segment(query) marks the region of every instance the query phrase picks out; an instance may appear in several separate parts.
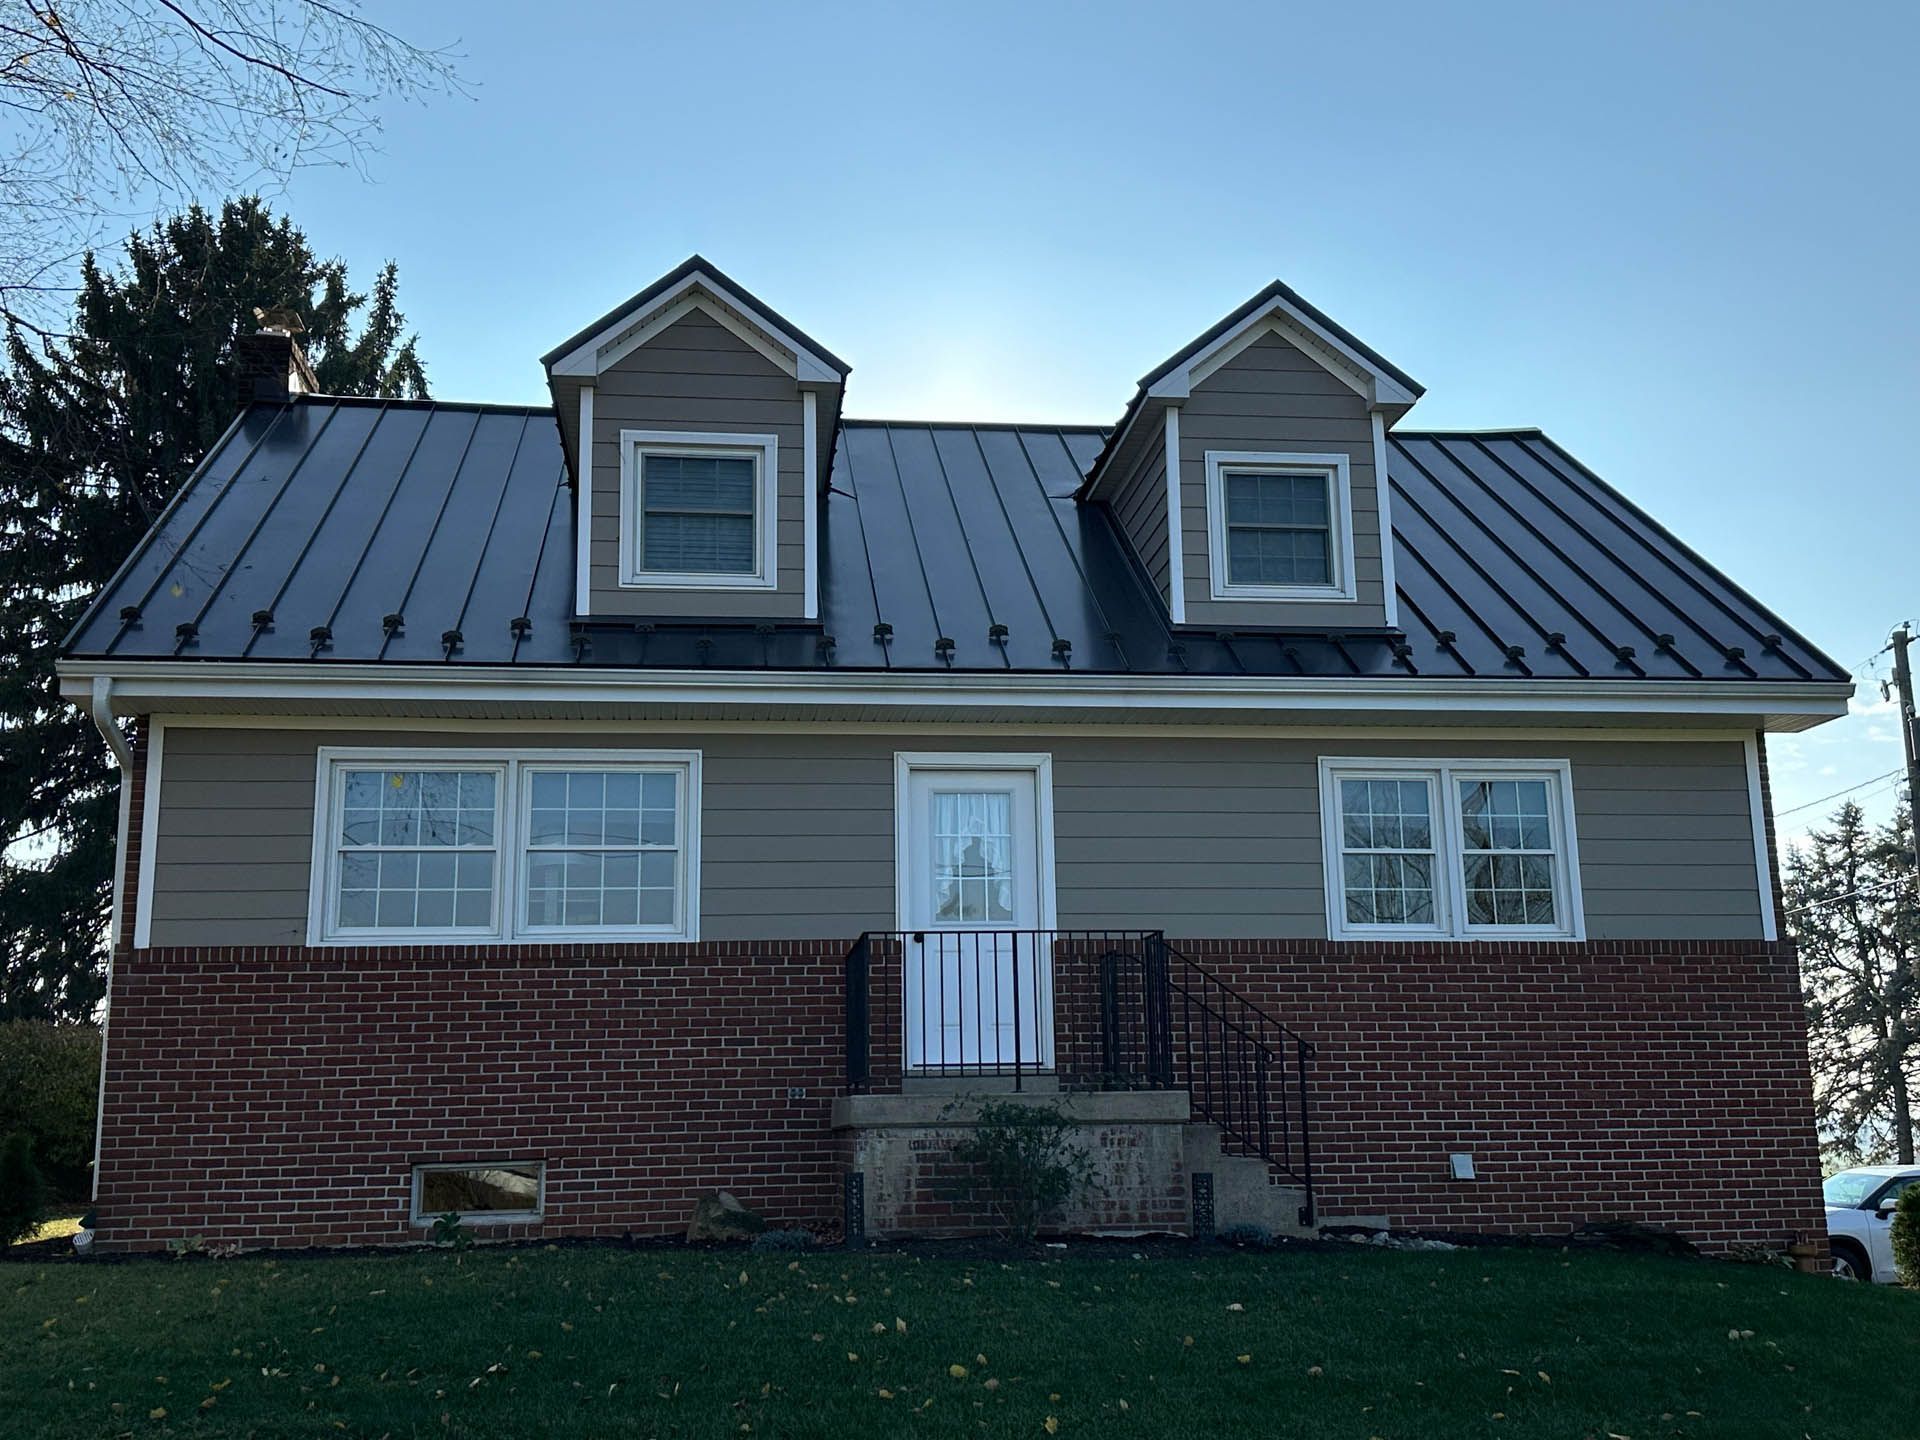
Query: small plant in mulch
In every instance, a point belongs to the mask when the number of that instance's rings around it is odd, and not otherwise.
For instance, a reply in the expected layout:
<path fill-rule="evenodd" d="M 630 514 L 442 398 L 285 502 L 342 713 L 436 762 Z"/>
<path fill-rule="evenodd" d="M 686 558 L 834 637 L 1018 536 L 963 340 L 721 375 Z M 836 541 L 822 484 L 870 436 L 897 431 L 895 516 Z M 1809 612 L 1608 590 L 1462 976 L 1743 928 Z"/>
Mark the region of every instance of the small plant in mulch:
<path fill-rule="evenodd" d="M 1786 1249 L 1759 1243 L 1744 1243 L 1730 1246 L 1717 1257 L 1729 1262 L 1775 1266 L 1789 1269 L 1794 1268 L 1794 1257 Z"/>
<path fill-rule="evenodd" d="M 989 1203 L 1004 1236 L 1022 1243 L 1032 1243 L 1041 1226 L 1057 1216 L 1066 1204 L 1092 1188 L 1093 1158 L 1074 1140 L 1079 1124 L 1060 1104 L 988 1100 L 979 1102 L 966 1133 L 950 1147 L 954 1159 L 977 1170 L 989 1194 Z M 942 1118 L 956 1118 L 961 1111 L 975 1107 L 963 1100 L 947 1107 Z"/>
<path fill-rule="evenodd" d="M 1920 1289 L 1920 1183 L 1909 1183 L 1903 1191 L 1897 1204 L 1891 1226 L 1891 1244 L 1896 1273 L 1902 1285 Z"/>
<path fill-rule="evenodd" d="M 474 1243 L 472 1234 L 464 1225 L 458 1212 L 448 1212 L 438 1217 L 429 1228 L 429 1238 L 436 1246 L 458 1252 L 471 1248 Z"/>

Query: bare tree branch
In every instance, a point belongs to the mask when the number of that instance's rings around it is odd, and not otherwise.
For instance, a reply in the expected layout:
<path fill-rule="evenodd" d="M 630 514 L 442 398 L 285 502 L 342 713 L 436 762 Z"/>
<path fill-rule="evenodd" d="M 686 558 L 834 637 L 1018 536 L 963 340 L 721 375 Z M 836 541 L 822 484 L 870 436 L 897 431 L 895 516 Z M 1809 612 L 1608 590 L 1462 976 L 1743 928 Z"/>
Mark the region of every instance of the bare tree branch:
<path fill-rule="evenodd" d="M 76 254 L 98 245 L 112 225 L 132 225 L 186 202 L 243 189 L 276 190 L 300 170 L 320 166 L 364 167 L 377 146 L 382 104 L 464 91 L 450 50 L 418 46 L 361 13 L 357 0 L 63 0 L 0 0 L 0 322 L 12 321 L 46 343 L 63 308 L 62 288 L 45 283 L 49 273 L 69 270 Z"/>

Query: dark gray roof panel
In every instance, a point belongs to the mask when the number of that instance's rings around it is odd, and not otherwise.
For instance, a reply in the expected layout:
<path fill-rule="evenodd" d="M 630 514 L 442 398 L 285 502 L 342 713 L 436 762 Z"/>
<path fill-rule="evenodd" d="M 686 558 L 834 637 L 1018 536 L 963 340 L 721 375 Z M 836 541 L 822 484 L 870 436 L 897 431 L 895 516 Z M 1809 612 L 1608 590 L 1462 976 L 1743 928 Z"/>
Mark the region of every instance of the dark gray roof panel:
<path fill-rule="evenodd" d="M 1313 675 L 1415 674 L 1543 678 L 1844 680 L 1836 665 L 1538 432 L 1393 434 L 1389 462 L 1402 631 L 1339 635 L 1173 629 L 1105 509 L 1073 498 L 1106 437 L 1098 428 L 847 421 L 839 429 L 821 523 L 820 623 L 575 620 L 573 509 L 551 411 L 306 396 L 286 405 L 255 405 L 230 431 L 68 641 L 69 656 L 645 667 Z"/>

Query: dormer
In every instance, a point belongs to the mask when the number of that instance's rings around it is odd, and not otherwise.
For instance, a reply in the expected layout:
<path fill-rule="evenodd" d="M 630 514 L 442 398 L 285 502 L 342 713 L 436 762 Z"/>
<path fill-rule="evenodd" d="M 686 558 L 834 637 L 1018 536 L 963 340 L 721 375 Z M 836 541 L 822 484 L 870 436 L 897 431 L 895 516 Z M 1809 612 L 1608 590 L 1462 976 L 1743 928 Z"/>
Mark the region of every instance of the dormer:
<path fill-rule="evenodd" d="M 1389 499 L 1385 489 L 1386 429 L 1416 403 L 1422 387 L 1277 281 L 1145 376 L 1079 494 L 1107 506 L 1175 624 L 1218 630 L 1366 631 L 1399 625 L 1391 562 Z"/>
<path fill-rule="evenodd" d="M 818 619 L 818 535 L 822 493 L 849 368 L 697 255 L 543 357 L 576 498 L 576 616 L 738 621 L 810 621 Z"/>

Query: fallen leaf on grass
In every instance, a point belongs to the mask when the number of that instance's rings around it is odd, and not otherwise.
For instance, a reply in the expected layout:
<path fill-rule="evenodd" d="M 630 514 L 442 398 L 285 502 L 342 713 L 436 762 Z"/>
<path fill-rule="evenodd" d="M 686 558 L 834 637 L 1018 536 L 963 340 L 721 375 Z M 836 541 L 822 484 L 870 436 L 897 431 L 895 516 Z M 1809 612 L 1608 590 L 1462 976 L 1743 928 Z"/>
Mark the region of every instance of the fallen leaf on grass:
<path fill-rule="evenodd" d="M 1056 1417 L 1049 1415 L 1044 1422 L 1044 1430 L 1050 1435 L 1057 1433 L 1059 1428 L 1059 1423 Z"/>
<path fill-rule="evenodd" d="M 1252 1358 L 1251 1354 L 1241 1354 L 1236 1357 L 1237 1363 L 1244 1365 L 1250 1365 Z"/>
<path fill-rule="evenodd" d="M 968 1377 L 969 1372 L 966 1366 L 957 1363 L 949 1365 L 948 1372 L 951 1378 L 958 1379 L 964 1379 Z"/>
<path fill-rule="evenodd" d="M 148 1418 L 154 1420 L 162 1420 L 166 1418 L 167 1414 L 165 1407 L 155 1407 L 149 1411 Z"/>

